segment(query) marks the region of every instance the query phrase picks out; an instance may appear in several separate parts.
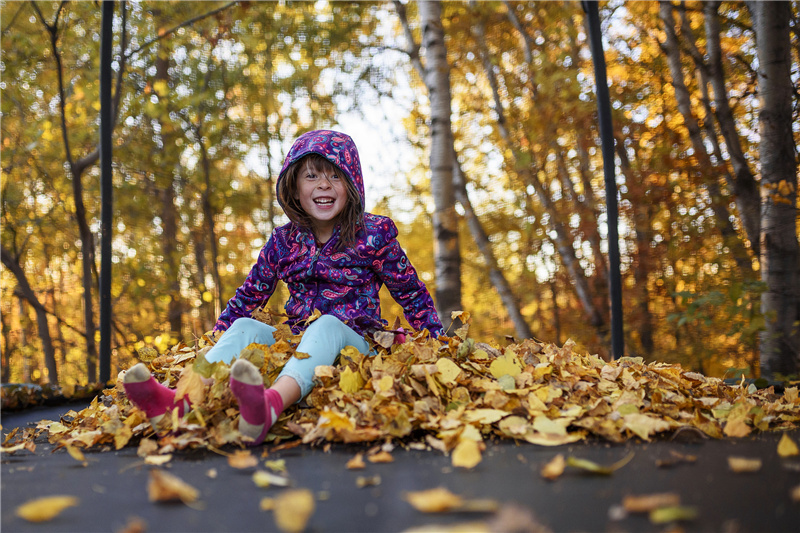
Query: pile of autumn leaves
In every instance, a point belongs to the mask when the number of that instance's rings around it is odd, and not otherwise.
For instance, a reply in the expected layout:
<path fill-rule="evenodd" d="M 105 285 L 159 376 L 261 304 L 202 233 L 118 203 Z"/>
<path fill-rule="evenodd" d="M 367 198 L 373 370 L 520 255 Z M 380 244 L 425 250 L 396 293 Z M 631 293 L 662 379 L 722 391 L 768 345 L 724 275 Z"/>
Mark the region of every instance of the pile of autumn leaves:
<path fill-rule="evenodd" d="M 286 410 L 267 437 L 274 444 L 288 438 L 301 443 L 395 441 L 423 445 L 451 455 L 454 466 L 470 468 L 480 463 L 486 440 L 501 438 L 551 446 L 597 437 L 616 443 L 637 437 L 646 441 L 659 434 L 686 430 L 712 437 L 743 437 L 752 432 L 795 427 L 800 413 L 797 387 L 787 388 L 782 395 L 741 385 L 729 386 L 719 379 L 685 371 L 678 365 L 645 363 L 639 358 L 624 358 L 611 362 L 576 352 L 570 342 L 561 347 L 530 340 L 499 348 L 471 340 L 466 325 L 449 338 L 431 339 L 426 331 L 407 336 L 403 344 L 392 344 L 393 335 L 375 337 L 375 356 L 366 356 L 351 347 L 342 351 L 337 365 L 316 367 L 316 386 L 301 407 Z M 223 363 L 210 364 L 203 357 L 215 340 L 205 335 L 194 347 L 178 345 L 161 356 L 150 348 L 139 352 L 158 380 L 176 388 L 178 397 L 188 396 L 193 408 L 187 417 L 170 416 L 163 419 L 157 435 L 158 453 L 166 454 L 175 450 L 200 447 L 212 449 L 243 442 L 236 428 L 238 408 L 229 388 L 229 367 Z M 126 399 L 120 376 L 115 387 L 105 391 L 85 409 L 40 428 L 55 445 L 72 450 L 83 448 L 120 448 L 155 432 L 142 412 Z M 308 357 L 294 350 L 299 339 L 286 325 L 277 324 L 276 343 L 272 346 L 252 344 L 238 355 L 260 367 L 266 383 L 273 381 L 290 357 Z"/>

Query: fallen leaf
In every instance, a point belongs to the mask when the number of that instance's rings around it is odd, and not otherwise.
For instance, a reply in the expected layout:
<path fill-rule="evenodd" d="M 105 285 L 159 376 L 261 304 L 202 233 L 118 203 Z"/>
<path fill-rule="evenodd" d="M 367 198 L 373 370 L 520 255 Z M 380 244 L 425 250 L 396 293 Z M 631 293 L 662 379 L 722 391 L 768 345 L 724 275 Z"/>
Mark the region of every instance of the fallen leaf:
<path fill-rule="evenodd" d="M 623 500 L 623 506 L 626 511 L 632 513 L 648 513 L 654 510 L 665 507 L 676 507 L 680 506 L 680 495 L 676 493 L 654 493 L 656 494 L 636 495 L 625 496 Z"/>
<path fill-rule="evenodd" d="M 271 486 L 277 486 L 284 487 L 289 485 L 289 479 L 263 470 L 259 470 L 253 473 L 252 479 L 258 488 L 265 488 Z"/>
<path fill-rule="evenodd" d="M 40 498 L 29 501 L 19 506 L 16 510 L 16 515 L 30 522 L 39 522 L 48 521 L 59 515 L 64 509 L 79 505 L 79 499 L 73 496 L 58 495 Z"/>
<path fill-rule="evenodd" d="M 145 464 L 157 466 L 160 466 L 169 462 L 172 458 L 172 454 L 166 454 L 162 455 L 150 455 L 145 457 L 144 460 Z"/>
<path fill-rule="evenodd" d="M 156 502 L 181 501 L 186 504 L 195 502 L 199 496 L 199 491 L 176 476 L 161 470 L 154 469 L 150 471 L 150 477 L 147 489 L 148 493 L 149 501 Z"/>
<path fill-rule="evenodd" d="M 274 499 L 274 504 L 273 513 L 276 525 L 281 531 L 291 533 L 298 533 L 304 530 L 315 508 L 315 502 L 314 497 L 311 491 L 307 489 L 297 489 L 284 491 Z"/>
<path fill-rule="evenodd" d="M 792 500 L 795 502 L 800 502 L 800 485 L 797 485 L 791 489 L 790 495 Z"/>
<path fill-rule="evenodd" d="M 403 498 L 419 511 L 427 513 L 435 513 L 452 511 L 458 509 L 463 503 L 463 499 L 443 487 L 439 487 L 431 489 L 411 492 L 407 492 Z"/>
<path fill-rule="evenodd" d="M 800 450 L 795 442 L 791 439 L 787 433 L 784 433 L 779 441 L 777 450 L 780 457 L 788 457 L 800 455 Z"/>
<path fill-rule="evenodd" d="M 232 468 L 243 469 L 254 467 L 258 465 L 258 460 L 251 452 L 244 450 L 237 450 L 228 456 L 228 463 Z"/>
<path fill-rule="evenodd" d="M 734 456 L 728 456 L 728 464 L 731 471 L 738 473 L 749 473 L 756 472 L 761 469 L 762 463 L 761 459 L 757 458 L 750 458 Z"/>
<path fill-rule="evenodd" d="M 652 524 L 662 524 L 679 521 L 690 521 L 696 519 L 698 512 L 695 507 L 681 506 L 675 506 L 673 507 L 664 507 L 655 509 L 649 513 L 649 518 Z"/>
<path fill-rule="evenodd" d="M 346 469 L 363 469 L 366 465 L 363 459 L 363 453 L 358 453 L 346 463 Z"/>
<path fill-rule="evenodd" d="M 404 498 L 407 501 L 416 509 L 421 512 L 428 513 L 438 513 L 455 511 L 462 512 L 495 512 L 499 506 L 495 500 L 483 499 L 465 500 L 459 496 L 454 494 L 444 487 L 438 487 L 432 489 L 410 492 L 405 493 Z"/>
<path fill-rule="evenodd" d="M 381 479 L 380 475 L 375 475 L 373 476 L 358 476 L 356 479 L 356 484 L 358 488 L 363 488 L 369 486 L 376 486 L 381 484 Z"/>
<path fill-rule="evenodd" d="M 393 456 L 388 452 L 384 451 L 380 451 L 380 452 L 370 455 L 367 458 L 368 461 L 372 463 L 390 463 L 394 461 Z"/>
<path fill-rule="evenodd" d="M 451 459 L 453 467 L 460 467 L 468 469 L 472 469 L 481 462 L 482 458 L 480 447 L 480 445 L 477 441 L 470 439 L 461 439 L 453 451 Z"/>
<path fill-rule="evenodd" d="M 544 465 L 540 472 L 543 477 L 550 480 L 554 480 L 561 476 L 565 469 L 566 463 L 563 454 L 559 454 Z"/>
<path fill-rule="evenodd" d="M 567 465 L 573 467 L 581 469 L 594 474 L 605 475 L 611 475 L 615 471 L 623 467 L 633 458 L 634 454 L 635 453 L 631 452 L 621 460 L 609 466 L 603 466 L 591 461 L 571 456 L 567 457 Z"/>
<path fill-rule="evenodd" d="M 71 445 L 67 445 L 66 448 L 67 451 L 70 456 L 77 461 L 82 463 L 85 467 L 87 464 L 85 456 L 81 450 L 76 447 Z"/>
<path fill-rule="evenodd" d="M 354 393 L 362 389 L 365 383 L 360 373 L 352 371 L 348 365 L 341 371 L 339 383 L 342 391 L 346 393 Z"/>
<path fill-rule="evenodd" d="M 498 379 L 505 375 L 515 377 L 522 372 L 522 366 L 516 354 L 511 349 L 506 349 L 506 353 L 492 362 L 489 368 L 490 371 L 493 376 Z"/>
<path fill-rule="evenodd" d="M 274 460 L 266 461 L 265 464 L 266 467 L 274 472 L 278 472 L 283 474 L 287 474 L 287 471 L 285 459 Z"/>

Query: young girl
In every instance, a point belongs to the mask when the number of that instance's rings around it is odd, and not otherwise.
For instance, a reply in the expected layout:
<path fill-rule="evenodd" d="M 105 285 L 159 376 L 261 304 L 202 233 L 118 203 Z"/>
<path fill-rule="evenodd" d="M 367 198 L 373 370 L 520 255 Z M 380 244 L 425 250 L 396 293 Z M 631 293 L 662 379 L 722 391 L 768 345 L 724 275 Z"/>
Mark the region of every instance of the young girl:
<path fill-rule="evenodd" d="M 331 130 L 317 130 L 300 135 L 288 153 L 277 182 L 277 199 L 291 222 L 274 230 L 246 279 L 218 319 L 214 329 L 225 333 L 206 355 L 208 361 L 229 363 L 250 343 L 274 344 L 273 327 L 250 318 L 251 313 L 270 298 L 279 279 L 287 284 L 291 296 L 285 306 L 294 333 L 304 332 L 296 351 L 310 355 L 305 359 L 291 358 L 271 386 L 265 389 L 260 371 L 247 360 L 237 360 L 231 368 L 230 387 L 240 406 L 239 431 L 255 445 L 260 444 L 285 407 L 299 401 L 310 392 L 315 366 L 333 364 L 342 349 L 351 345 L 366 354 L 371 349 L 363 336 L 384 327 L 380 312 L 379 289 L 385 284 L 396 301 L 403 307 L 405 316 L 413 329 L 426 329 L 436 338 L 442 333 L 442 326 L 429 293 L 396 239 L 398 232 L 391 219 L 365 212 L 364 190 L 361 166 L 356 146 L 348 135 Z M 190 407 L 185 400 L 176 404 L 174 391 L 156 382 L 141 362 L 126 372 L 123 381 L 128 398 L 144 411 L 154 424 L 169 411 L 178 406 L 180 416 Z M 323 314 L 309 325 L 304 322 L 317 309 Z"/>

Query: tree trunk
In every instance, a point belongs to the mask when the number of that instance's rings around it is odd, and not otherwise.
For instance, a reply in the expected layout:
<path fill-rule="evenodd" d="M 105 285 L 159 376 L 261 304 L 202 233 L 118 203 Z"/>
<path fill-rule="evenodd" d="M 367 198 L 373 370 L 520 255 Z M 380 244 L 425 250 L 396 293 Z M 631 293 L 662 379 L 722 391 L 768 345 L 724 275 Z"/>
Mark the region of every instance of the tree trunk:
<path fill-rule="evenodd" d="M 84 292 L 83 296 L 87 354 L 87 378 L 90 383 L 96 381 L 98 356 L 95 334 L 92 291 L 97 272 L 95 261 L 95 249 L 94 238 L 88 223 L 86 210 L 82 195 L 83 191 L 82 176 L 84 171 L 99 159 L 99 148 L 93 151 L 77 161 L 73 159 L 69 139 L 66 112 L 66 94 L 60 50 L 58 46 L 59 36 L 59 20 L 64 3 L 60 6 L 52 24 L 47 23 L 35 2 L 31 4 L 49 34 L 51 49 L 55 61 L 58 81 L 59 106 L 62 138 L 68 166 L 70 170 L 75 208 L 74 216 L 78 226 L 81 243 L 82 261 L 82 281 Z"/>
<path fill-rule="evenodd" d="M 666 54 L 678 109 L 683 117 L 698 165 L 698 171 L 708 191 L 715 217 L 716 222 L 724 242 L 729 248 L 733 257 L 745 279 L 752 279 L 753 275 L 752 261 L 730 220 L 730 213 L 722 196 L 717 178 L 723 171 L 713 165 L 704 143 L 701 129 L 692 111 L 689 91 L 686 85 L 676 33 L 672 4 L 668 2 L 662 2 L 660 6 L 660 17 L 663 21 L 666 38 L 663 47 Z"/>
<path fill-rule="evenodd" d="M 716 115 L 730 158 L 734 176 L 732 184 L 732 189 L 741 220 L 755 256 L 759 257 L 760 215 L 760 196 L 757 183 L 744 155 L 729 102 L 724 73 L 720 40 L 720 30 L 718 10 L 720 2 L 714 1 L 704 5 L 707 48 L 709 59 L 710 75 L 716 109 Z"/>
<path fill-rule="evenodd" d="M 35 312 L 37 321 L 38 332 L 42 345 L 42 350 L 48 374 L 48 382 L 55 385 L 58 384 L 58 375 L 54 349 L 49 329 L 47 314 L 44 307 L 39 301 L 29 283 L 24 271 L 17 261 L 11 258 L 5 250 L 1 250 L 0 255 L 2 263 L 16 278 L 21 295 L 33 308 Z"/>
<path fill-rule="evenodd" d="M 519 339 L 528 339 L 534 336 L 520 310 L 519 302 L 505 276 L 499 266 L 495 257 L 490 240 L 473 209 L 468 193 L 464 176 L 456 157 L 454 157 L 454 181 L 457 199 L 464 209 L 467 223 L 474 240 L 482 254 L 489 271 L 489 277 L 499 296 L 514 326 L 516 334 Z"/>
<path fill-rule="evenodd" d="M 761 358 L 760 365 L 762 376 L 772 378 L 778 373 L 785 375 L 796 374 L 800 368 L 800 329 L 798 325 L 800 301 L 800 249 L 796 225 L 797 207 L 797 176 L 796 153 L 792 129 L 792 107 L 793 87 L 790 75 L 792 61 L 790 43 L 791 4 L 787 2 L 759 2 L 752 5 L 755 12 L 758 62 L 758 83 L 761 106 L 759 117 L 761 139 L 759 149 L 762 188 L 764 196 L 761 214 L 761 274 L 766 286 L 761 303 L 766 327 L 761 336 Z"/>
<path fill-rule="evenodd" d="M 442 22 L 442 7 L 439 1 L 419 1 L 419 7 L 422 30 L 422 45 L 426 51 L 426 64 L 424 80 L 429 95 L 431 114 L 431 152 L 430 156 L 431 178 L 431 190 L 434 201 L 433 231 L 434 235 L 434 253 L 436 276 L 436 307 L 446 329 L 452 324 L 451 313 L 461 310 L 461 263 L 457 213 L 455 209 L 455 193 L 453 183 L 453 159 L 454 147 L 450 116 L 451 112 L 450 69 L 448 64 Z"/>

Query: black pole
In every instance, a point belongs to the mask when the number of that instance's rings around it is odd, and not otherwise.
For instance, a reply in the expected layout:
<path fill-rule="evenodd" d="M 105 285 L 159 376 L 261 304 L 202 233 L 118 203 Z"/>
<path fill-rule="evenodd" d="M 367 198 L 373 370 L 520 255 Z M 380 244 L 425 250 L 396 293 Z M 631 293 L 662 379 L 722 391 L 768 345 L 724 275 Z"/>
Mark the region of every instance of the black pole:
<path fill-rule="evenodd" d="M 112 62 L 114 1 L 102 1 L 102 21 L 100 71 L 100 144 L 99 148 L 101 172 L 101 230 L 101 267 L 99 288 L 100 298 L 100 328 L 99 379 L 101 383 L 106 383 L 110 380 L 111 358 L 111 267 L 113 203 L 112 168 L 112 123 L 113 117 L 111 88 L 112 82 Z"/>
<path fill-rule="evenodd" d="M 598 6 L 598 1 L 583 0 L 582 5 L 588 16 L 588 25 L 590 42 L 595 74 L 595 81 L 599 123 L 601 136 L 607 209 L 608 242 L 612 357 L 616 359 L 624 355 L 623 324 L 618 221 L 617 188 L 615 178 L 615 153 L 610 101 Z"/>

